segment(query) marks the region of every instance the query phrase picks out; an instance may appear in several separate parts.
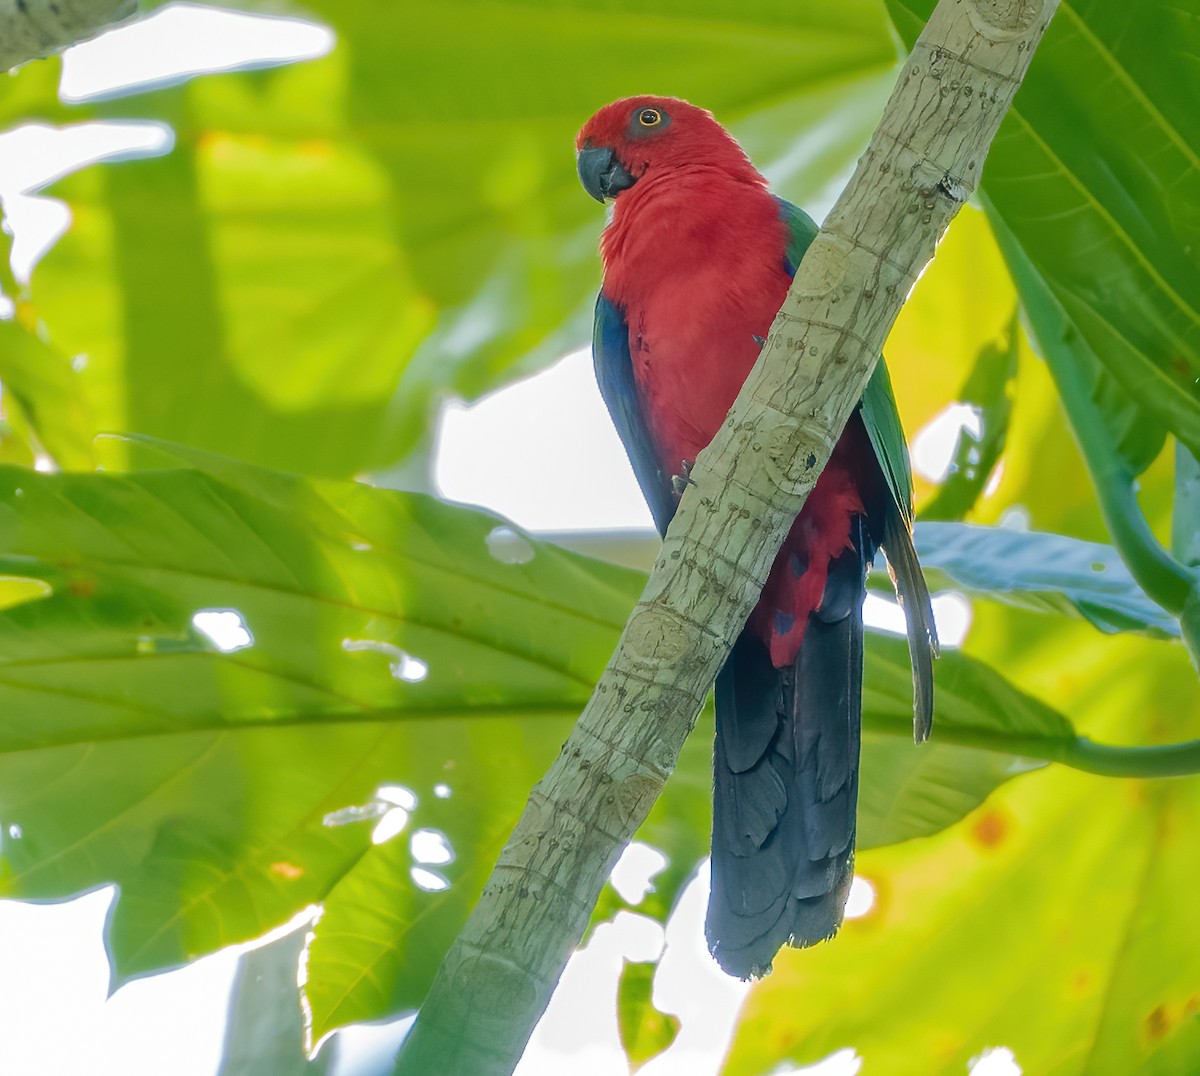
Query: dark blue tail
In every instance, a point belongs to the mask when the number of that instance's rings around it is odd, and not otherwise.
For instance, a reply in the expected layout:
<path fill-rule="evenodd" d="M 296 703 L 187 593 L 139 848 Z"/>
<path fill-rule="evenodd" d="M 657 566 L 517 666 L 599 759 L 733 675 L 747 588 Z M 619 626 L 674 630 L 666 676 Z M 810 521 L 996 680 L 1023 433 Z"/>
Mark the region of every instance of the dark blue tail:
<path fill-rule="evenodd" d="M 773 667 L 765 643 L 749 630 L 742 633 L 716 682 L 716 724 L 711 892 L 706 927 L 709 949 L 726 972 L 744 978 L 765 974 L 784 943 L 802 947 L 830 938 L 839 928 L 853 873 L 860 742 L 863 636 L 862 609 L 866 571 L 874 550 L 860 516 L 851 531 L 856 544 L 831 563 L 821 607 L 811 615 L 794 665 L 780 670 Z"/>

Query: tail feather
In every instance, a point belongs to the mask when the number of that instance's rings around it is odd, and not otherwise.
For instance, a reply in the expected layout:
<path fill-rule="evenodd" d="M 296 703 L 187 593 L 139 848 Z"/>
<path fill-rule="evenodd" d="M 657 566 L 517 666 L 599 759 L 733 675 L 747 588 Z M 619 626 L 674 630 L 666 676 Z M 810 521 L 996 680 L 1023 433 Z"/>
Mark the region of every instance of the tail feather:
<path fill-rule="evenodd" d="M 888 561 L 897 594 L 906 616 L 908 643 L 914 683 L 914 740 L 919 743 L 927 740 L 931 732 L 933 715 L 933 680 L 932 661 L 938 656 L 939 646 L 929 592 L 914 546 L 911 529 L 894 508 L 885 518 L 881 544 Z"/>
<path fill-rule="evenodd" d="M 712 856 L 712 886 L 706 931 L 710 949 L 725 971 L 744 978 L 765 974 L 781 945 L 808 946 L 832 936 L 840 925 L 852 877 L 859 761 L 863 630 L 861 608 L 870 541 L 861 527 L 855 527 L 855 545 L 832 562 L 822 604 L 809 618 L 795 664 L 780 670 L 772 665 L 767 645 L 749 629 L 740 636 L 716 684 L 717 730 L 714 757 L 714 818 Z"/>

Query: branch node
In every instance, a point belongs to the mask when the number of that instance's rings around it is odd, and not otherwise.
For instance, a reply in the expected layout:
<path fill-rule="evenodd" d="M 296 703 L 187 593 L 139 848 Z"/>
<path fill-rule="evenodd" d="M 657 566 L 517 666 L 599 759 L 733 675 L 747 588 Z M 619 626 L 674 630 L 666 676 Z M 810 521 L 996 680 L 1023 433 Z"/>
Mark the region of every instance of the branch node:
<path fill-rule="evenodd" d="M 1007 41 L 1025 34 L 1043 12 L 1044 0 L 970 0 L 967 10 L 971 24 L 978 33 L 994 42 Z"/>

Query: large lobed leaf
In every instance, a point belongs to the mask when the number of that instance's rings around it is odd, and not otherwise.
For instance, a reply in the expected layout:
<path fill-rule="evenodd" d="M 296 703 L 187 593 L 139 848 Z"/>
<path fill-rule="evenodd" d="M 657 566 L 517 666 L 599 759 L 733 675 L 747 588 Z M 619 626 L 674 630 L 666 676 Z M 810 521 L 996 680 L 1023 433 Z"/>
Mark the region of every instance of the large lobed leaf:
<path fill-rule="evenodd" d="M 1200 50 L 1200 21 L 1168 0 L 1118 6 L 1099 0 L 1067 0 L 1060 7 L 989 154 L 982 182 L 991 206 L 1007 225 L 1106 371 L 1094 390 L 1111 402 L 1111 423 L 1120 430 L 1126 455 L 1142 469 L 1161 446 L 1161 428 L 1171 429 L 1195 451 L 1200 442 L 1200 281 L 1200 217 L 1200 116 L 1188 103 L 1200 92 L 1195 57 Z M 901 37 L 911 46 L 933 6 L 932 0 L 888 0 Z M 1146 412 L 1140 423 L 1130 424 L 1122 394 L 1133 398 Z"/>
<path fill-rule="evenodd" d="M 0 574 L 44 581 L 53 593 L 0 611 L 0 820 L 21 836 L 5 842 L 2 883 L 5 895 L 46 900 L 115 880 L 121 890 L 111 924 L 111 953 L 119 979 L 170 966 L 275 926 L 309 903 L 325 903 L 307 966 L 315 1033 L 417 1005 L 443 951 L 466 916 L 523 799 L 549 762 L 598 674 L 641 584 L 641 576 L 534 542 L 481 513 L 364 486 L 306 481 L 159 444 L 132 444 L 134 460 L 177 467 L 127 475 L 40 475 L 16 468 L 0 469 Z M 942 663 L 938 744 L 911 746 L 911 678 L 902 640 L 872 637 L 868 655 L 862 832 L 865 845 L 931 832 L 959 819 L 1005 779 L 1028 767 L 1008 751 L 1071 738 L 1064 719 L 961 654 Z M 688 872 L 708 842 L 708 738 L 694 740 L 642 836 L 667 851 L 678 874 Z M 403 786 L 419 799 L 408 825 L 441 832 L 455 859 L 436 868 L 450 885 L 438 893 L 413 884 L 414 852 L 403 838 L 372 845 L 368 822 L 388 807 L 385 786 Z M 198 610 L 237 610 L 253 644 L 222 654 L 192 621 Z M 177 466 L 202 461 L 212 473 Z"/>
<path fill-rule="evenodd" d="M 1200 781 L 1121 784 L 1057 769 L 1033 781 L 1011 784 L 963 824 L 928 841 L 863 855 L 857 869 L 873 884 L 877 902 L 865 917 L 848 922 L 835 944 L 779 958 L 773 975 L 754 987 L 725 1069 L 733 1076 L 767 1071 L 784 1059 L 805 1064 L 849 1045 L 863 1058 L 865 1067 L 901 1076 L 959 1073 L 990 1048 L 1009 1047 L 1024 1072 L 1069 1074 L 1103 1072 L 1175 1073 L 1187 1071 L 1200 1048 L 1196 974 L 1200 945 L 1180 893 L 1196 883 L 1195 856 L 1186 835 L 1200 823 Z"/>
<path fill-rule="evenodd" d="M 171 126 L 175 145 L 164 157 L 96 166 L 58 186 L 74 213 L 73 227 L 33 274 L 32 305 L 61 354 L 88 356 L 80 382 L 96 430 L 128 430 L 173 438 L 277 467 L 337 477 L 387 467 L 428 443 L 430 421 L 443 394 L 476 396 L 582 345 L 588 336 L 602 214 L 579 188 L 572 163 L 573 134 L 593 110 L 615 97 L 653 87 L 701 101 L 738 129 L 759 161 L 792 195 L 810 200 L 851 163 L 869 135 L 897 56 L 885 19 L 873 0 L 851 0 L 832 9 L 759 0 L 733 8 L 723 0 L 638 4 L 621 11 L 592 0 L 553 5 L 524 2 L 383 4 L 320 2 L 296 6 L 295 14 L 326 21 L 338 38 L 331 57 L 269 70 L 201 76 L 181 85 L 76 106 L 77 118 L 154 120 Z M 46 444 L 63 438 L 59 413 L 40 413 Z M 803 159 L 790 152 L 791 131 L 815 130 Z"/>

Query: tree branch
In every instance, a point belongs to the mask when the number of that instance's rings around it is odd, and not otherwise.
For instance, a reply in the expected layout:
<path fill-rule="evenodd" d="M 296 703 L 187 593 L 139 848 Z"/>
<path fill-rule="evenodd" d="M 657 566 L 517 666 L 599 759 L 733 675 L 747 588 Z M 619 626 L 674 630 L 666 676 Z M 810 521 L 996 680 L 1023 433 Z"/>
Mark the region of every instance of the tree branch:
<path fill-rule="evenodd" d="M 865 387 L 890 326 L 941 234 L 978 182 L 985 154 L 1059 0 L 941 0 L 907 61 L 879 126 L 854 175 L 806 255 L 756 365 L 713 443 L 701 453 L 650 578 L 601 680 L 559 757 L 534 791 L 467 924 L 445 958 L 400 1058 L 397 1072 L 481 1075 L 512 1072 L 622 849 L 646 816 L 672 769 L 697 711 L 761 590 L 772 560 Z"/>
<path fill-rule="evenodd" d="M 0 0 L 0 73 L 28 61 L 45 57 L 94 36 L 114 24 L 131 16 L 137 9 L 137 0 Z"/>

